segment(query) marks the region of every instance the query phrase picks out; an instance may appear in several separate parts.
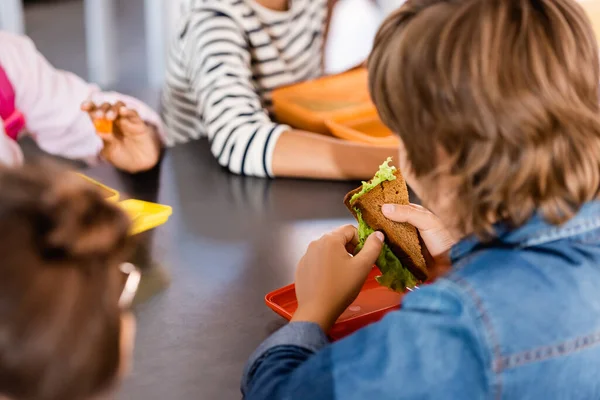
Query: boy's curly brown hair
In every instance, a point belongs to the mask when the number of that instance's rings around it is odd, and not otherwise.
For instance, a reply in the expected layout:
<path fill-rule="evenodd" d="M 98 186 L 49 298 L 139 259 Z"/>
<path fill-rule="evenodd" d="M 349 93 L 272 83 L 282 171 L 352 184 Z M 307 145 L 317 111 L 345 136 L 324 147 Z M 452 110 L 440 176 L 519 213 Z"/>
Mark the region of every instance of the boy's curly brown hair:
<path fill-rule="evenodd" d="M 95 187 L 73 174 L 49 165 L 0 170 L 0 338 L 0 397 L 41 400 L 88 399 L 104 391 L 114 382 L 119 370 L 121 312 L 118 303 L 124 281 L 118 266 L 130 255 L 129 218 L 115 205 L 107 203 Z"/>
<path fill-rule="evenodd" d="M 410 0 L 385 21 L 377 34 L 369 65 L 369 82 L 371 94 L 383 121 L 402 138 L 414 175 L 434 188 L 437 177 L 446 176 L 457 182 L 453 202 L 457 229 L 485 236 L 493 232 L 493 222 L 502 221 L 519 227 L 538 210 L 550 223 L 559 224 L 569 219 L 584 203 L 597 198 L 600 181 L 599 49 L 585 11 L 573 0 Z M 427 190 L 425 197 L 435 197 L 433 190 Z"/>

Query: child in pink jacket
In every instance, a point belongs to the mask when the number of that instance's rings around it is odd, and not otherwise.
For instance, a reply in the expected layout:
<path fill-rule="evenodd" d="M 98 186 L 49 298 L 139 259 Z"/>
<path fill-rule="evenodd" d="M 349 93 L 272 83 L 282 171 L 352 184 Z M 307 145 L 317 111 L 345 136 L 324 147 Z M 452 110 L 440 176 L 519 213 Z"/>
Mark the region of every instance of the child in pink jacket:
<path fill-rule="evenodd" d="M 101 157 L 120 169 L 134 173 L 150 169 L 158 162 L 162 146 L 163 129 L 159 116 L 149 107 L 141 101 L 119 93 L 101 91 L 97 86 L 90 84 L 73 74 L 53 68 L 39 52 L 29 38 L 0 31 L 0 163 L 11 165 L 22 164 L 23 156 L 17 140 L 23 134 L 29 134 L 42 150 L 54 155 L 93 163 Z M 109 120 L 108 131 L 97 132 L 93 120 Z"/>

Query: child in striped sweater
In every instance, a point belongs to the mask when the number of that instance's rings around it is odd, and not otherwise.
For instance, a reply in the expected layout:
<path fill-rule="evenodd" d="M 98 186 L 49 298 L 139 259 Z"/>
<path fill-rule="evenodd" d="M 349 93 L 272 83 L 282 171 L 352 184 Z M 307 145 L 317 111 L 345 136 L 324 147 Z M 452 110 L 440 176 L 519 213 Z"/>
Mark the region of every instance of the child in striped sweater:
<path fill-rule="evenodd" d="M 168 129 L 167 144 L 172 145 L 205 136 L 209 138 L 212 153 L 220 164 L 234 173 L 264 177 L 300 177 L 330 179 L 367 179 L 386 157 L 398 153 L 396 148 L 377 147 L 348 142 L 317 134 L 296 130 L 273 121 L 269 116 L 272 109 L 271 91 L 279 87 L 321 76 L 323 72 L 323 50 L 330 13 L 334 2 L 329 0 L 189 0 L 178 29 L 178 35 L 170 50 L 166 84 L 163 94 L 163 117 Z"/>
<path fill-rule="evenodd" d="M 152 168 L 158 161 L 162 145 L 161 137 L 163 130 L 159 115 L 139 100 L 117 93 L 102 92 L 97 86 L 85 82 L 74 74 L 54 69 L 37 50 L 29 38 L 0 31 L 0 164 L 17 165 L 22 163 L 23 155 L 17 140 L 25 132 L 31 136 L 41 149 L 51 154 L 67 158 L 95 162 L 100 156 L 118 168 L 130 172 L 138 172 Z M 96 132 L 92 119 L 112 121 L 108 132 Z"/>

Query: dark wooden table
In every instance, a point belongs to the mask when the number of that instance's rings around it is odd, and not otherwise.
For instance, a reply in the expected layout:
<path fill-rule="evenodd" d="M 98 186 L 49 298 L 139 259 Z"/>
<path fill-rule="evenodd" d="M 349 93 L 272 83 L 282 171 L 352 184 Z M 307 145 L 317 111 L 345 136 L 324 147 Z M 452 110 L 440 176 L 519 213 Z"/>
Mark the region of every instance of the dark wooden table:
<path fill-rule="evenodd" d="M 249 355 L 265 337 L 283 324 L 283 320 L 264 306 L 264 294 L 292 282 L 295 265 L 309 241 L 332 227 L 351 221 L 342 201 L 344 194 L 357 183 L 342 183 L 245 178 L 231 175 L 220 168 L 210 154 L 206 142 L 199 141 L 169 150 L 159 169 L 134 177 L 122 174 L 107 166 L 94 167 L 85 173 L 121 191 L 124 196 L 163 203 L 173 206 L 174 212 L 168 223 L 144 237 L 145 248 L 150 249 L 153 260 L 159 263 L 160 281 L 166 274 L 172 283 L 165 289 L 156 291 L 151 298 L 137 305 L 138 328 L 134 372 L 121 387 L 119 398 L 136 400 L 167 399 L 240 399 L 239 383 L 243 367 Z"/>

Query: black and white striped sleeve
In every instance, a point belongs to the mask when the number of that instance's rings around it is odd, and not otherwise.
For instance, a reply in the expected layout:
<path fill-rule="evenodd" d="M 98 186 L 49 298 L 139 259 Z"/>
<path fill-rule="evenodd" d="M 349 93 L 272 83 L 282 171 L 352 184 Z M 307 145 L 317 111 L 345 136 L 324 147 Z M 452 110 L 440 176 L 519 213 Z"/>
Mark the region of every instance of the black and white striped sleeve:
<path fill-rule="evenodd" d="M 258 176 L 272 176 L 271 161 L 276 142 L 280 134 L 290 128 L 273 122 L 261 103 L 261 97 L 253 83 L 250 52 L 241 29 L 231 17 L 221 12 L 208 10 L 195 12 L 194 17 L 190 19 L 188 29 L 189 39 L 187 53 L 191 54 L 189 76 L 192 87 L 197 100 L 201 122 L 205 129 L 211 145 L 211 151 L 221 165 L 238 174 Z"/>

